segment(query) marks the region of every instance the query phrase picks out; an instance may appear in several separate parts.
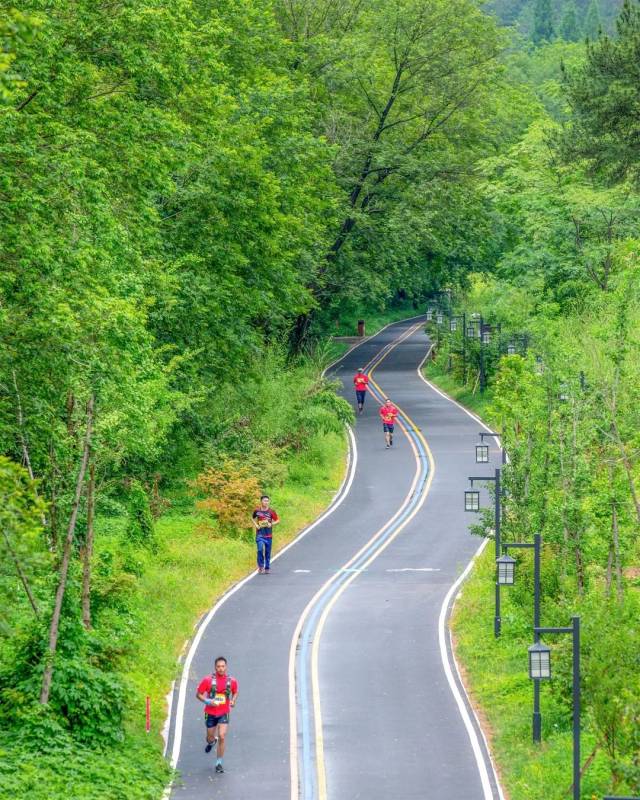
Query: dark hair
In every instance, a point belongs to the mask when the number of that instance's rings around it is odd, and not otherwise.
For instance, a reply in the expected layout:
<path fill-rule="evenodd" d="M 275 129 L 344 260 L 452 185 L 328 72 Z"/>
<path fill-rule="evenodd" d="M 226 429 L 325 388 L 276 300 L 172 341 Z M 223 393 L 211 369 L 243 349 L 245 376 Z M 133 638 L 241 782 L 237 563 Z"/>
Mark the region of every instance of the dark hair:
<path fill-rule="evenodd" d="M 214 666 L 221 661 L 222 661 L 226 664 L 227 664 L 227 660 L 224 656 L 220 656 L 215 659 Z"/>
<path fill-rule="evenodd" d="M 267 495 L 262 495 L 260 499 L 261 499 L 261 501 L 265 499 L 269 500 L 271 498 Z"/>

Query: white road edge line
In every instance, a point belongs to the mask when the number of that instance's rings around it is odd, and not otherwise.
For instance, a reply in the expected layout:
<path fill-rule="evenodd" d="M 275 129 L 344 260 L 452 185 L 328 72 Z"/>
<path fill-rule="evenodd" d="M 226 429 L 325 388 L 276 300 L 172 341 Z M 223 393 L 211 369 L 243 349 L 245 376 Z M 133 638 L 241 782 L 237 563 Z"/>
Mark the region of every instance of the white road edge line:
<path fill-rule="evenodd" d="M 450 662 L 445 638 L 447 610 L 452 596 L 470 572 L 476 559 L 487 545 L 488 540 L 484 539 L 476 553 L 463 572 L 449 589 L 441 607 L 438 626 L 438 636 L 442 663 L 446 677 L 462 718 L 469 737 L 480 775 L 485 800 L 494 800 L 494 795 L 488 773 L 487 766 L 474 725 L 465 702 L 455 680 Z"/>
<path fill-rule="evenodd" d="M 466 728 L 476 760 L 486 800 L 495 800 L 488 773 L 487 766 L 474 725 L 468 710 L 470 708 L 483 740 L 500 800 L 504 800 L 504 795 L 488 742 L 474 709 L 461 676 L 452 645 L 451 649 L 451 658 L 461 686 L 468 703 L 465 703 L 454 677 L 445 638 L 447 612 L 452 595 L 457 591 L 456 600 L 459 595 L 459 588 L 469 574 L 477 559 L 490 541 L 485 538 L 463 572 L 449 589 L 441 607 L 438 626 L 438 634 L 441 657 L 446 677 Z M 422 369 L 432 348 L 431 347 L 417 369 L 418 375 L 423 382 L 439 395 L 456 406 L 482 426 L 486 431 L 491 432 L 490 428 L 478 417 L 426 379 L 422 373 Z M 499 448 L 500 443 L 496 436 L 494 440 Z"/>

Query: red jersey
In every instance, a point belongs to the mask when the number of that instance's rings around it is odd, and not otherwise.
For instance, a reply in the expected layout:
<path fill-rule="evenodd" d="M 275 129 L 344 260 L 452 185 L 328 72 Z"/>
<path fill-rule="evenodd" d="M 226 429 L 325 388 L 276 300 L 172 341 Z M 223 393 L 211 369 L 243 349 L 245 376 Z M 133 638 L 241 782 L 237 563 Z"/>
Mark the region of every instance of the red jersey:
<path fill-rule="evenodd" d="M 258 527 L 257 533 L 266 538 L 272 538 L 272 523 L 279 520 L 277 513 L 272 508 L 266 509 L 258 508 L 253 513 L 253 519 L 257 521 Z"/>
<path fill-rule="evenodd" d="M 197 688 L 198 693 L 206 695 L 213 699 L 213 704 L 209 705 L 205 705 L 205 713 L 217 716 L 222 716 L 230 712 L 230 695 L 235 695 L 238 691 L 238 684 L 235 678 L 228 676 L 220 676 L 215 674 L 215 687 L 213 681 L 214 676 L 209 675 L 202 679 Z"/>
<path fill-rule="evenodd" d="M 393 404 L 389 405 L 384 404 L 380 408 L 379 413 L 381 417 L 383 422 L 387 424 L 394 424 L 398 415 L 399 411 Z"/>
<path fill-rule="evenodd" d="M 363 373 L 357 373 L 353 379 L 354 386 L 356 391 L 367 391 L 368 387 L 369 379 L 367 375 Z"/>

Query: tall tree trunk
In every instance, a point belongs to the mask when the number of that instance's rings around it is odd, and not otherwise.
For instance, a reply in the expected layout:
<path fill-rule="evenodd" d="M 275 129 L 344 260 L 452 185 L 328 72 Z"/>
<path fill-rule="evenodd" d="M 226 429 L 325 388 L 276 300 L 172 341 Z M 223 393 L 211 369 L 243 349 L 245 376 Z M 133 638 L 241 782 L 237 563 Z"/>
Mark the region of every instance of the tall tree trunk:
<path fill-rule="evenodd" d="M 82 579 L 82 618 L 84 627 L 88 630 L 91 626 L 90 592 L 91 588 L 91 561 L 93 549 L 94 533 L 94 514 L 95 492 L 95 464 L 91 463 L 89 470 L 89 479 L 87 499 L 87 526 L 86 541 L 82 551 L 83 572 Z"/>
<path fill-rule="evenodd" d="M 302 348 L 307 337 L 312 318 L 312 312 L 311 311 L 298 315 L 290 336 L 291 347 L 294 353 L 298 353 Z"/>
<path fill-rule="evenodd" d="M 27 577 L 23 570 L 18 557 L 11 545 L 10 540 L 6 531 L 3 526 L 2 532 L 7 549 L 14 563 L 15 569 L 29 600 L 31 606 L 34 612 L 35 616 L 39 618 L 39 610 L 36 602 L 31 590 Z"/>
<path fill-rule="evenodd" d="M 94 408 L 94 396 L 91 394 L 87 408 L 87 419 L 85 437 L 80 467 L 77 479 L 75 493 L 64 546 L 63 555 L 60 567 L 59 580 L 49 632 L 49 641 L 45 669 L 42 682 L 40 697 L 40 704 L 47 704 L 49 700 L 55 655 L 57 650 L 60 616 L 67 582 L 68 572 L 80 501 L 90 451 Z"/>

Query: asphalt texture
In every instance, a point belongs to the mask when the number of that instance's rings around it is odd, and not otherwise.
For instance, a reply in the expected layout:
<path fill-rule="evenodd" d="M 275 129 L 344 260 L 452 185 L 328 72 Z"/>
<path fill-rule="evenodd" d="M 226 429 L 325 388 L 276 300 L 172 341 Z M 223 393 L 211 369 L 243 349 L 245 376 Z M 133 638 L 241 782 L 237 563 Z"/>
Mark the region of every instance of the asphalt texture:
<path fill-rule="evenodd" d="M 415 503 L 424 482 L 408 497 L 420 469 L 431 472 L 425 502 L 404 528 L 347 587 L 329 611 L 319 644 L 317 697 L 322 711 L 323 759 L 328 800 L 380 799 L 487 800 L 470 739 L 444 672 L 438 640 L 438 619 L 445 595 L 478 548 L 480 541 L 468 533 L 469 515 L 463 511 L 463 493 L 469 474 L 490 474 L 500 458 L 492 443 L 492 463 L 479 472 L 473 455 L 480 424 L 421 380 L 416 372 L 430 345 L 421 325 L 389 352 L 375 369 L 374 380 L 425 435 L 435 463 L 434 471 L 421 453 L 417 459 L 408 437 L 397 428 L 392 449 L 386 449 L 376 401 L 372 394 L 366 398 L 364 414 L 356 419 L 357 465 L 351 489 L 337 510 L 273 563 L 271 575 L 255 575 L 220 607 L 203 634 L 190 666 L 176 778 L 170 796 L 176 799 L 287 800 L 292 797 L 290 776 L 289 651 L 298 620 L 314 595 L 329 581 L 343 574 L 342 567 L 408 502 Z M 214 774 L 215 758 L 204 753 L 205 733 L 202 704 L 194 698 L 198 681 L 212 671 L 215 656 L 227 656 L 230 673 L 239 680 L 239 699 L 230 719 L 224 775 Z M 304 800 L 322 800 L 324 790 L 316 783 L 317 740 L 305 741 L 304 717 L 314 720 L 300 660 L 296 661 L 296 685 L 300 789 L 294 793 Z M 392 325 L 351 352 L 331 372 L 344 384 L 344 397 L 355 403 L 352 375 L 416 326 L 416 319 Z M 176 737 L 174 705 L 167 749 L 170 754 Z"/>

